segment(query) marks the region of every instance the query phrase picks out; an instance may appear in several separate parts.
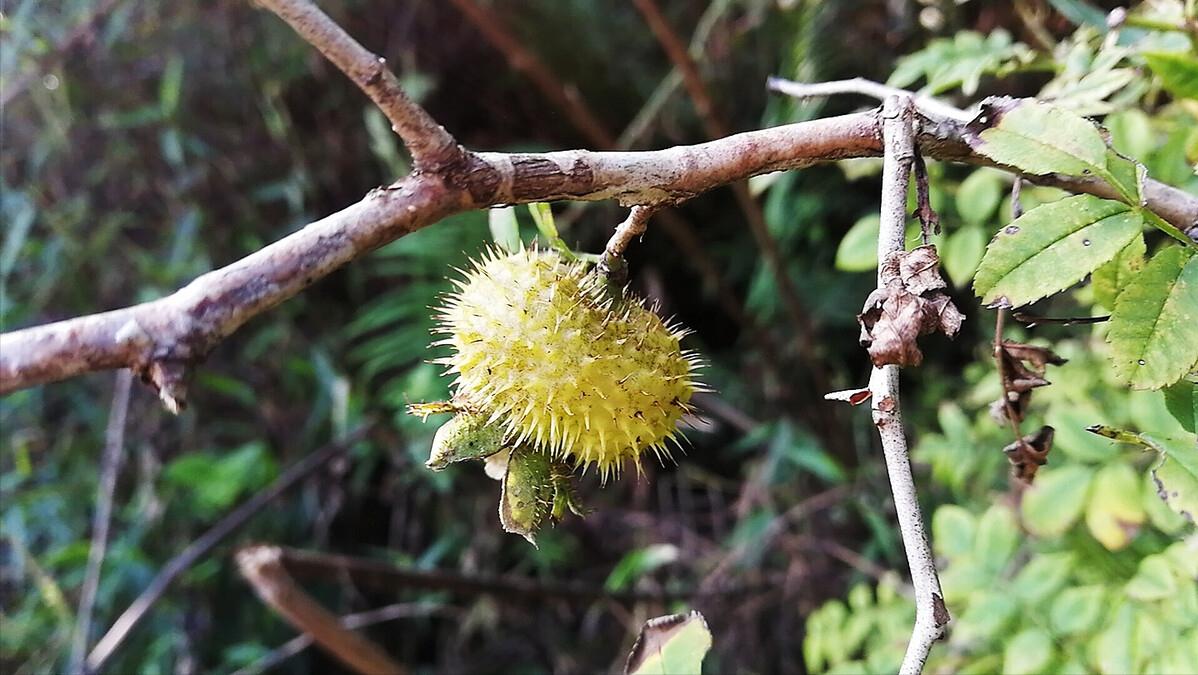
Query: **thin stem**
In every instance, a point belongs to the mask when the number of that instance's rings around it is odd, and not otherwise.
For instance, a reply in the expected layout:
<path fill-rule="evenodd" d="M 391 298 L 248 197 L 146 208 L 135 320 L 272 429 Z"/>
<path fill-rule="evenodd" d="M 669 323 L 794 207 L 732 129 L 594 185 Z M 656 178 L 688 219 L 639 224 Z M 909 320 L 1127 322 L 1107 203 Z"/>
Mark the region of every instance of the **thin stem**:
<path fill-rule="evenodd" d="M 858 77 L 853 79 L 815 83 L 803 83 L 771 76 L 767 81 L 767 88 L 772 91 L 796 98 L 808 98 L 850 94 L 863 95 L 882 101 L 892 96 L 899 95 L 912 96 L 918 108 L 933 115 L 961 122 L 968 122 L 973 118 L 974 114 L 931 97 L 916 95 L 905 90 Z"/>
<path fill-rule="evenodd" d="M 367 433 L 371 427 L 367 425 L 350 432 L 342 439 L 316 450 L 283 471 L 271 485 L 238 506 L 166 564 L 158 574 L 127 609 L 121 615 L 88 655 L 87 666 L 89 671 L 99 671 L 131 632 L 146 616 L 176 578 L 206 555 L 222 540 L 236 530 L 270 502 L 344 452 Z"/>
<path fill-rule="evenodd" d="M 899 526 L 906 552 L 916 598 L 916 619 L 911 638 L 899 672 L 905 674 L 919 673 L 928 657 L 932 644 L 943 635 L 949 616 L 945 606 L 935 563 L 922 518 L 902 421 L 899 393 L 899 371 L 898 366 L 889 365 L 871 370 L 870 387 L 872 398 L 873 419 L 882 443 Z M 887 98 L 883 111 L 884 160 L 878 254 L 879 260 L 885 260 L 891 253 L 903 251 L 906 219 L 906 198 L 915 152 L 914 116 L 913 103 L 910 97 Z M 885 287 L 888 280 L 881 278 L 885 266 L 879 266 L 879 287 Z"/>
<path fill-rule="evenodd" d="M 1004 308 L 999 308 L 996 313 L 993 352 L 1002 390 L 1001 394 L 1007 419 L 1009 423 L 1016 443 L 1021 443 L 1023 437 L 1020 427 L 1020 423 L 1010 398 L 1009 379 L 1006 370 L 1006 361 L 1002 341 L 1005 318 L 1008 310 Z"/>
<path fill-rule="evenodd" d="M 349 630 L 357 630 L 378 624 L 403 618 L 445 615 L 452 616 L 461 614 L 461 610 L 439 604 L 422 602 L 415 603 L 403 602 L 343 616 L 339 620 L 341 626 Z M 270 652 L 254 663 L 234 671 L 231 675 L 255 675 L 275 667 L 287 659 L 297 655 L 305 650 L 314 643 L 312 636 L 306 633 L 292 639 Z"/>
<path fill-rule="evenodd" d="M 576 86 L 564 84 L 544 63 L 538 56 L 526 47 L 523 42 L 508 29 L 501 16 L 482 3 L 472 0 L 451 0 L 453 4 L 490 44 L 502 53 L 509 64 L 529 78 L 545 97 L 567 116 L 571 123 L 583 136 L 589 144 L 599 148 L 610 148 L 615 146 L 616 138 L 585 104 Z"/>
<path fill-rule="evenodd" d="M 95 600 L 100 580 L 102 564 L 106 553 L 116 482 L 123 456 L 125 429 L 131 389 L 132 372 L 123 368 L 116 375 L 110 412 L 106 431 L 104 451 L 102 455 L 95 510 L 93 515 L 91 544 L 84 579 L 81 590 L 75 630 L 69 664 L 69 672 L 76 673 L 82 671 L 90 634 Z"/>

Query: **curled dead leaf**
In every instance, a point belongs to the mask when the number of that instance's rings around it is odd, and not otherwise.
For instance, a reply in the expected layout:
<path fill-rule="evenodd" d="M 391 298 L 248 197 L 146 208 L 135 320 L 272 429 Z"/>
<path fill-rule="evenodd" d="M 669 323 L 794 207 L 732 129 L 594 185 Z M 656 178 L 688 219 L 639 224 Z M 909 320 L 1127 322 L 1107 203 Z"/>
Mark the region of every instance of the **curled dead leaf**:
<path fill-rule="evenodd" d="M 861 327 L 860 343 L 869 350 L 873 365 L 918 365 L 922 360 L 922 354 L 915 340 L 920 336 L 939 331 L 951 338 L 959 331 L 964 318 L 944 291 L 947 285 L 940 273 L 938 255 L 934 245 L 924 245 L 910 251 L 897 251 L 888 255 L 881 267 L 882 288 L 875 289 L 867 298 L 858 320 Z"/>
<path fill-rule="evenodd" d="M 1003 450 L 1012 466 L 1012 474 L 1018 480 L 1029 484 L 1032 483 L 1039 467 L 1046 464 L 1048 455 L 1051 450 L 1055 432 L 1054 428 L 1050 426 L 1043 426 L 1039 431 L 1028 435 L 1006 446 Z"/>

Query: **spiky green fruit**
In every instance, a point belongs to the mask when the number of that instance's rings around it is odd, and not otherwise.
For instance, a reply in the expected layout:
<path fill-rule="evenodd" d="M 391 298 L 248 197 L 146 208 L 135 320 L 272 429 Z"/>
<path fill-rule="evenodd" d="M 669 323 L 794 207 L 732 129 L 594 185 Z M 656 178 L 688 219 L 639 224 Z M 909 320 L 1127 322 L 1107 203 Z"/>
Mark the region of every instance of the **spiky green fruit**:
<path fill-rule="evenodd" d="M 627 459 L 638 465 L 643 451 L 652 450 L 660 459 L 669 455 L 666 441 L 677 442 L 677 425 L 697 388 L 695 355 L 679 348 L 685 330 L 666 324 L 639 300 L 629 297 L 612 298 L 603 279 L 580 263 L 569 263 L 552 251 L 524 250 L 509 255 L 487 254 L 470 269 L 439 311 L 439 331 L 455 353 L 442 361 L 456 377 L 454 400 L 463 407 L 479 411 L 501 426 L 514 444 L 524 443 L 585 468 L 594 466 L 604 479 L 620 470 Z"/>

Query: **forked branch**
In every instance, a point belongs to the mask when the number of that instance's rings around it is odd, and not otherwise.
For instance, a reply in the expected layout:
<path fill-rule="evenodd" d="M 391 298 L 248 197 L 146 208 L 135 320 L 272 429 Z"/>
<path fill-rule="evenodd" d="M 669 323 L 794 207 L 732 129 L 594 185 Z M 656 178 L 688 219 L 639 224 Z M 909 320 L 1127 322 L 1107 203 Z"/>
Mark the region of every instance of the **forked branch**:
<path fill-rule="evenodd" d="M 414 155 L 417 169 L 413 174 L 234 263 L 200 277 L 170 296 L 150 302 L 0 335 L 0 394 L 89 372 L 129 367 L 155 386 L 169 409 L 184 405 L 188 375 L 214 346 L 250 319 L 283 302 L 336 269 L 382 245 L 453 214 L 497 205 L 557 200 L 616 200 L 623 204 L 652 206 L 677 203 L 709 190 L 758 174 L 801 168 L 826 161 L 882 155 L 882 125 L 877 110 L 735 134 L 706 143 L 644 152 L 591 152 L 580 150 L 534 154 L 477 153 L 464 150 L 400 89 L 394 75 L 308 0 L 262 0 L 351 77 L 382 108 Z M 972 151 L 964 140 L 963 125 L 955 120 L 916 116 L 915 126 L 921 151 L 930 158 L 989 166 L 994 162 Z M 1198 223 L 1198 197 L 1149 179 L 1143 191 L 1147 207 L 1184 231 Z M 1110 185 L 1096 177 L 1030 176 L 1031 181 L 1118 200 Z"/>

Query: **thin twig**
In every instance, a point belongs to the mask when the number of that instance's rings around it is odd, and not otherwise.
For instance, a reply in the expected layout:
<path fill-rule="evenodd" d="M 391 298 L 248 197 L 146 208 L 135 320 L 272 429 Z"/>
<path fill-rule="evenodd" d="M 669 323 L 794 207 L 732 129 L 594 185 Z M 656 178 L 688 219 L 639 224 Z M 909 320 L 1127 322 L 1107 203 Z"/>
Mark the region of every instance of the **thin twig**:
<path fill-rule="evenodd" d="M 486 39 L 493 46 L 503 54 L 509 64 L 529 78 L 542 94 L 567 116 L 573 126 L 581 132 L 588 143 L 600 148 L 610 148 L 615 146 L 616 138 L 584 103 L 576 86 L 562 84 L 554 73 L 508 29 L 502 17 L 485 5 L 473 0 L 452 0 L 453 4 Z"/>
<path fill-rule="evenodd" d="M 342 627 L 348 630 L 357 630 L 378 624 L 403 618 L 462 614 L 460 609 L 435 603 L 421 602 L 403 602 L 343 616 L 339 620 Z M 254 675 L 276 667 L 284 661 L 302 652 L 315 642 L 310 634 L 304 633 L 276 648 L 255 662 L 233 672 L 232 675 Z"/>
<path fill-rule="evenodd" d="M 1018 444 L 1023 443 L 1023 436 L 1020 427 L 1020 421 L 1016 414 L 1011 398 L 1010 381 L 1006 369 L 1006 359 L 1002 337 L 1004 329 L 1005 318 L 1008 310 L 1004 308 L 1000 308 L 996 311 L 993 353 L 996 363 L 997 373 L 1000 379 L 1001 393 L 1005 413 L 1013 434 L 1014 442 Z"/>
<path fill-rule="evenodd" d="M 548 599 L 587 602 L 600 600 L 627 604 L 650 601 L 660 602 L 701 597 L 746 595 L 761 590 L 754 586 L 739 585 L 713 588 L 656 590 L 611 591 L 601 586 L 572 581 L 533 579 L 510 575 L 462 574 L 446 570 L 422 570 L 405 568 L 380 560 L 282 548 L 279 559 L 289 574 L 298 579 L 321 580 L 347 578 L 356 585 L 386 592 L 394 592 L 401 589 L 416 588 L 428 591 L 445 591 L 474 595 L 483 594 L 501 597 L 509 601 L 538 603 Z"/>
<path fill-rule="evenodd" d="M 454 138 L 403 91 L 396 76 L 387 68 L 385 60 L 370 52 L 309 0 L 256 0 L 287 22 L 300 36 L 324 55 L 370 98 L 391 123 L 394 131 L 401 138 L 412 154 L 414 165 L 419 169 L 437 170 L 461 160 L 463 153 Z"/>
<path fill-rule="evenodd" d="M 372 426 L 368 424 L 348 433 L 343 439 L 326 445 L 303 458 L 282 472 L 272 484 L 238 506 L 166 564 L 139 596 L 121 615 L 88 655 L 87 666 L 89 671 L 98 671 L 137 625 L 142 621 L 175 578 L 191 567 L 227 536 L 236 530 L 270 502 L 315 472 L 332 459 L 342 454 L 370 430 Z"/>
<path fill-rule="evenodd" d="M 881 439 L 900 529 L 908 561 L 916 598 L 916 622 L 899 673 L 914 674 L 921 671 L 934 642 L 942 636 L 949 618 L 920 509 L 902 420 L 899 393 L 899 368 L 894 364 L 872 369 L 870 385 L 874 423 Z M 891 253 L 904 251 L 907 191 L 915 154 L 914 111 L 911 98 L 895 96 L 887 99 L 883 109 L 884 160 L 878 252 L 879 260 L 885 260 Z M 885 266 L 880 266 L 878 285 L 883 289 L 889 280 L 881 278 Z"/>
<path fill-rule="evenodd" d="M 974 114 L 931 97 L 916 95 L 905 90 L 858 77 L 853 79 L 815 83 L 803 83 L 771 76 L 767 81 L 767 88 L 772 91 L 799 99 L 849 94 L 857 94 L 883 101 L 892 96 L 899 95 L 913 96 L 917 107 L 929 114 L 961 122 L 968 122 L 973 118 Z"/>
<path fill-rule="evenodd" d="M 647 228 L 648 221 L 656 209 L 654 207 L 637 205 L 632 207 L 627 218 L 616 227 L 615 231 L 605 246 L 605 256 L 611 258 L 622 258 L 629 244 L 636 238 L 644 234 Z"/>
<path fill-rule="evenodd" d="M 81 589 L 69 666 L 70 673 L 81 672 L 90 638 L 93 611 L 107 545 L 117 477 L 123 459 L 124 439 L 131 388 L 132 374 L 128 369 L 119 370 L 114 381 L 114 388 L 105 437 L 105 447 L 102 455 L 95 510 L 93 515 L 91 544 L 83 583 Z"/>
<path fill-rule="evenodd" d="M 378 645 L 343 626 L 337 618 L 302 590 L 287 572 L 281 561 L 281 552 L 278 547 L 261 545 L 241 549 L 235 557 L 241 573 L 261 599 L 298 630 L 311 636 L 314 642 L 356 671 L 368 675 L 382 674 L 401 675 L 407 671 L 396 662 Z"/>

